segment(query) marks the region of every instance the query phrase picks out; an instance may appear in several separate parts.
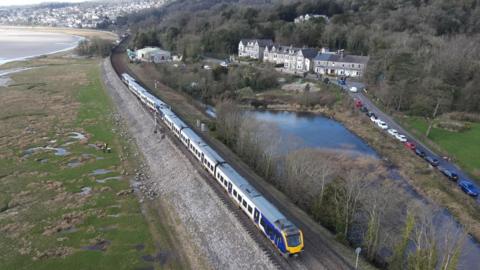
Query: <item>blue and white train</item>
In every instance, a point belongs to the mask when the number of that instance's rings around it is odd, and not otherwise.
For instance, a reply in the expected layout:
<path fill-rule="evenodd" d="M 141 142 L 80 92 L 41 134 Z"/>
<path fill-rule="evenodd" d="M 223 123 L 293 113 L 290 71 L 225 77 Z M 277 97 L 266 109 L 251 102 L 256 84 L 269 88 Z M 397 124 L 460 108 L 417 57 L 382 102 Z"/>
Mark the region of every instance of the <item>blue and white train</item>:
<path fill-rule="evenodd" d="M 151 94 L 141 86 L 128 74 L 124 73 L 121 78 L 134 95 L 150 110 L 157 115 L 182 143 L 194 156 L 223 189 L 228 193 L 230 197 L 252 221 L 257 227 L 273 244 L 284 256 L 297 255 L 304 249 L 303 232 L 292 223 L 275 207 L 250 185 L 248 181 L 243 177 L 232 167 L 213 149 L 170 109 L 168 105 Z"/>

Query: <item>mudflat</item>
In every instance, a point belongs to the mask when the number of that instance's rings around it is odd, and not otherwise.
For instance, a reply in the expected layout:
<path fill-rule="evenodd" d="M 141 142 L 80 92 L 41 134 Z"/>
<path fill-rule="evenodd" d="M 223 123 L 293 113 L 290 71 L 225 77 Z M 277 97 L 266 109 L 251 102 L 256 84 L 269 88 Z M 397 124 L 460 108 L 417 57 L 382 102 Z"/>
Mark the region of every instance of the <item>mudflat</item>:
<path fill-rule="evenodd" d="M 23 29 L 7 28 L 0 28 L 0 64 L 22 59 L 69 50 L 74 48 L 83 37 L 68 34 L 49 32 L 45 32 L 31 31 Z"/>

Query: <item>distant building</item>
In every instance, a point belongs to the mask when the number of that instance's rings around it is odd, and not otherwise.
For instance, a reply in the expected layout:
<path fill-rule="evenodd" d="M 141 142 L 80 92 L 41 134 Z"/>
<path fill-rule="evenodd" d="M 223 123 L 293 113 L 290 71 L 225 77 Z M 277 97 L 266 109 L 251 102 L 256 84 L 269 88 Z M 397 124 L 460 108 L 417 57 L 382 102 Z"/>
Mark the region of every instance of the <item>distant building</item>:
<path fill-rule="evenodd" d="M 239 42 L 238 53 L 239 57 L 247 57 L 253 59 L 262 60 L 265 47 L 273 45 L 273 41 L 269 39 L 243 39 Z"/>
<path fill-rule="evenodd" d="M 294 19 L 294 23 L 298 24 L 299 23 L 303 23 L 312 19 L 321 18 L 323 18 L 327 24 L 328 22 L 329 24 L 329 20 L 328 16 L 324 15 L 314 14 L 304 14 L 306 15 L 301 15 L 298 17 Z"/>
<path fill-rule="evenodd" d="M 318 54 L 314 59 L 314 72 L 318 74 L 325 75 L 340 76 L 359 77 L 363 76 L 369 59 L 369 56 L 346 55 L 343 50 L 335 52 L 323 51 Z"/>
<path fill-rule="evenodd" d="M 136 58 L 142 61 L 148 62 L 159 63 L 167 62 L 172 60 L 171 53 L 168 51 L 163 50 L 157 47 L 145 47 L 145 48 L 137 50 L 136 53 Z"/>

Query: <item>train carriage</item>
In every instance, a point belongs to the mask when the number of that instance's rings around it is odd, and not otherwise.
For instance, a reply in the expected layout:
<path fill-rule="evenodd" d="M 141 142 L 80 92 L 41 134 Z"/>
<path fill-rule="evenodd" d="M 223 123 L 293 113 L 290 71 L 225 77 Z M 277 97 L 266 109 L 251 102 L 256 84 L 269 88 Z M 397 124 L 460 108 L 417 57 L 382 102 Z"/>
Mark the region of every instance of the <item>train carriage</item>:
<path fill-rule="evenodd" d="M 129 75 L 124 73 L 121 78 L 128 86 L 129 90 L 135 95 L 148 107 L 160 115 L 160 119 L 166 124 L 196 158 L 200 161 L 202 165 L 218 182 L 240 208 L 254 223 L 259 229 L 278 249 L 284 255 L 295 255 L 301 252 L 304 246 L 303 241 L 303 233 L 255 189 L 250 185 L 246 179 L 237 173 L 235 169 L 225 162 L 219 154 L 207 144 L 186 124 L 174 113 L 170 109 L 168 105 L 151 94 L 141 86 Z"/>
<path fill-rule="evenodd" d="M 201 160 L 202 164 L 212 176 L 215 176 L 215 171 L 217 166 L 225 162 L 216 152 L 216 151 L 206 144 L 204 144 L 204 145 L 200 147 L 201 156 Z"/>
<path fill-rule="evenodd" d="M 182 141 L 187 148 L 197 159 L 201 161 L 201 148 L 205 145 L 206 145 L 202 139 L 191 129 L 189 128 L 185 128 L 187 129 L 182 129 L 181 134 Z"/>

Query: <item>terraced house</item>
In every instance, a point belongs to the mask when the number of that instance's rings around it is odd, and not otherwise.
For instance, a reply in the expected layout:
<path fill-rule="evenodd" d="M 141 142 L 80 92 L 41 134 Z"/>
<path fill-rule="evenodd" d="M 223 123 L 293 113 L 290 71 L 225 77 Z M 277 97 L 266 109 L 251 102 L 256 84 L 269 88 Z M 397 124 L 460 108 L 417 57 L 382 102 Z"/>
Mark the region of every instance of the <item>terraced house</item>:
<path fill-rule="evenodd" d="M 361 77 L 364 73 L 369 59 L 368 56 L 346 55 L 343 50 L 335 52 L 330 52 L 327 50 L 322 50 L 314 59 L 314 72 L 321 75 L 341 76 L 356 77 Z"/>
<path fill-rule="evenodd" d="M 243 39 L 239 42 L 238 53 L 239 57 L 249 57 L 247 58 L 262 60 L 263 58 L 264 51 L 265 47 L 273 45 L 273 41 L 269 39 Z"/>
<path fill-rule="evenodd" d="M 279 65 L 283 65 L 284 71 L 288 72 L 297 73 L 303 73 L 313 71 L 313 60 L 317 54 L 316 50 L 312 48 L 299 48 L 291 46 L 274 45 L 265 47 L 263 61 L 273 63 Z"/>

